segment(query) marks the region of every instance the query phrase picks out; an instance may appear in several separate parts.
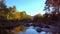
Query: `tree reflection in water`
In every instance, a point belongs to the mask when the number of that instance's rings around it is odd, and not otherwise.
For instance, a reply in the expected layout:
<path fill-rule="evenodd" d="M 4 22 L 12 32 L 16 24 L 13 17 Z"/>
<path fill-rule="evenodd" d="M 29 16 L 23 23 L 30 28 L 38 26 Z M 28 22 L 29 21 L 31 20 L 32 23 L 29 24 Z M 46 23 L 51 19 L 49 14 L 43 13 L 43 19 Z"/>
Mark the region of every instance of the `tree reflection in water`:
<path fill-rule="evenodd" d="M 28 29 L 27 28 L 25 32 L 20 31 L 19 34 L 53 34 L 51 32 L 45 32 L 45 31 L 43 31 L 41 29 L 31 26 Z M 35 30 L 38 29 L 39 31 Z M 41 31 L 40 31 L 41 30 Z"/>

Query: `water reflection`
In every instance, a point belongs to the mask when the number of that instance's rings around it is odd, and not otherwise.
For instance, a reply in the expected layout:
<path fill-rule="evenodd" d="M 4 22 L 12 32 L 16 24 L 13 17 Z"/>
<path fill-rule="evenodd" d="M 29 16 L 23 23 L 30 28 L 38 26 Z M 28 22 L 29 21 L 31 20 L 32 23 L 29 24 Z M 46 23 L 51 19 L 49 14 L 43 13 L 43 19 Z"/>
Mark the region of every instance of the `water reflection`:
<path fill-rule="evenodd" d="M 46 32 L 42 31 L 38 34 L 46 34 Z"/>
<path fill-rule="evenodd" d="M 37 32 L 33 29 L 27 29 L 26 32 L 26 34 L 37 34 Z"/>
<path fill-rule="evenodd" d="M 37 29 L 33 29 L 36 27 L 31 26 L 29 28 L 28 26 L 28 30 L 27 28 L 25 32 L 20 31 L 19 34 L 46 34 L 46 32 L 42 31 L 40 33 L 35 30 Z M 48 32 L 47 34 L 49 34 Z"/>
<path fill-rule="evenodd" d="M 43 31 L 39 33 L 34 29 L 27 29 L 26 32 L 22 32 L 22 31 L 18 33 L 21 34 L 45 34 L 47 33 Z"/>

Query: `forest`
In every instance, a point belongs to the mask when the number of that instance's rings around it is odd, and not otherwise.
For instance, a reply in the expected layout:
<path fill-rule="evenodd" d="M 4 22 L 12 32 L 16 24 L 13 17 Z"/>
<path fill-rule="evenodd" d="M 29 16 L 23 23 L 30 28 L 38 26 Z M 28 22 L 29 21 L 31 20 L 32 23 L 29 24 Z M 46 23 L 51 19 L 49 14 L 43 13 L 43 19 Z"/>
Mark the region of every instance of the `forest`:
<path fill-rule="evenodd" d="M 54 34 L 56 34 L 58 31 L 58 34 L 60 33 L 60 28 L 59 30 L 60 26 L 59 28 L 60 24 L 60 0 L 46 0 L 45 4 L 46 4 L 44 8 L 45 14 L 41 15 L 43 14 L 38 14 L 34 16 L 31 16 L 26 13 L 26 11 L 22 11 L 22 12 L 16 10 L 16 6 L 11 7 L 7 8 L 7 7 L 3 2 L 2 0 L 0 3 L 0 30 L 2 31 L 3 29 L 3 31 L 8 29 L 9 30 L 13 30 L 11 29 L 18 28 L 19 29 L 21 25 L 28 26 L 31 26 L 27 23 L 33 23 L 30 25 L 37 26 L 44 28 L 49 28 L 49 25 L 56 26 L 57 29 L 54 30 L 56 30 Z M 51 10 L 52 8 L 52 12 Z M 50 10 L 50 8 L 51 8 L 51 9 Z M 24 25 L 24 24 L 25 24 L 26 25 Z M 1 32 L 0 32 L 0 33 L 1 33 Z"/>

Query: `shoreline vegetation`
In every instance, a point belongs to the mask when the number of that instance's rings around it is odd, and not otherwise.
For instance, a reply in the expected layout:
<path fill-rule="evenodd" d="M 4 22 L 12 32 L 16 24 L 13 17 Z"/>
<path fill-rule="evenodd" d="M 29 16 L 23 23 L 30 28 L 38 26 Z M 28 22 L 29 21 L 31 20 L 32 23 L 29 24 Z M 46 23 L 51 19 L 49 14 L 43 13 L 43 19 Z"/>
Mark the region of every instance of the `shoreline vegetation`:
<path fill-rule="evenodd" d="M 55 29 L 56 31 L 54 31 L 54 34 L 58 33 L 58 34 L 60 33 L 60 29 L 59 29 L 60 27 L 59 26 L 60 26 L 60 13 L 58 8 L 56 8 L 56 6 L 53 5 L 56 9 L 58 9 L 58 10 L 55 10 L 49 13 L 46 13 L 42 15 L 41 14 L 38 14 L 34 16 L 31 16 L 27 14 L 25 11 L 19 12 L 16 10 L 16 6 L 10 7 L 8 9 L 7 6 L 3 2 L 0 2 L 1 4 L 0 4 L 0 30 L 1 32 L 0 32 L 2 34 L 6 33 L 7 34 L 6 32 L 8 31 L 10 33 L 10 30 L 14 30 L 19 32 L 20 29 L 20 26 L 22 26 L 22 28 L 21 29 L 22 31 L 25 31 L 26 28 L 24 27 L 23 26 L 27 26 L 28 28 L 29 26 L 34 26 L 34 27 L 37 27 L 37 26 L 42 28 L 50 28 L 50 26 L 49 25 L 51 25 L 51 26 L 56 26 L 56 29 Z M 46 8 L 49 8 L 49 6 L 48 5 L 50 5 L 50 4 L 47 4 L 49 2 L 49 0 L 47 0 L 46 5 L 47 5 L 45 8 L 45 10 L 47 10 Z M 31 25 L 29 23 L 33 23 Z M 47 9 L 50 10 L 50 9 Z M 60 5 L 59 6 L 60 7 Z M 3 33 L 3 32 L 5 32 Z M 56 3 L 57 3 L 57 2 Z M 55 4 L 55 3 L 54 3 Z M 48 7 L 47 6 L 48 6 Z M 57 12 L 57 13 L 56 12 Z"/>

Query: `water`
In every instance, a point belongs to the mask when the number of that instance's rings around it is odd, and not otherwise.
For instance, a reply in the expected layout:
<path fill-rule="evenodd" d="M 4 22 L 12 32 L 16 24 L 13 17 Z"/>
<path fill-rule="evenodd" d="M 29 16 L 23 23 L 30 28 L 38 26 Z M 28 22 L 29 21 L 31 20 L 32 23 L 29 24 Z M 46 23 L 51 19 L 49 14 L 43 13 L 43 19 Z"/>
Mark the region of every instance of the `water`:
<path fill-rule="evenodd" d="M 43 31 L 39 33 L 33 29 L 27 29 L 26 32 L 19 32 L 19 34 L 45 34 L 47 33 Z"/>
<path fill-rule="evenodd" d="M 29 28 L 28 26 L 28 30 L 27 28 L 25 32 L 20 31 L 18 34 L 46 34 L 46 32 L 42 31 L 41 32 L 37 32 L 35 28 L 34 30 L 35 27 L 31 26 Z M 49 33 L 48 32 L 48 34 L 49 34 Z"/>

